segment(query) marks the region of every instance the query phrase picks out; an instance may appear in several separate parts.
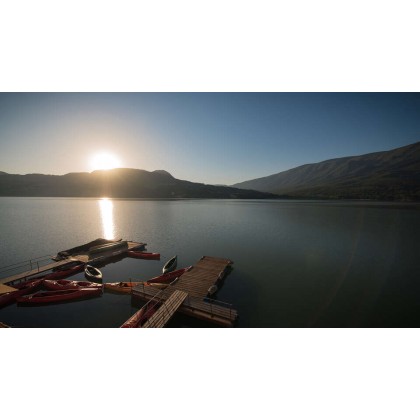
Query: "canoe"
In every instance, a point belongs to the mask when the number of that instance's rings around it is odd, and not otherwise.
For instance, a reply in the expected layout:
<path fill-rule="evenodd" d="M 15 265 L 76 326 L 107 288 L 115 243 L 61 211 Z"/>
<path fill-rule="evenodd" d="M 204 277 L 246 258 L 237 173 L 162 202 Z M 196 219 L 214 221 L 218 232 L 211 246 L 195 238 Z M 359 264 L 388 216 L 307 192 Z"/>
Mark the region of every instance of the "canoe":
<path fill-rule="evenodd" d="M 176 268 L 177 264 L 177 257 L 176 255 L 170 259 L 164 266 L 162 270 L 163 274 L 173 271 Z"/>
<path fill-rule="evenodd" d="M 104 288 L 110 291 L 122 293 L 131 293 L 133 287 L 143 283 L 141 282 L 118 282 L 114 283 L 106 283 L 104 284 Z"/>
<path fill-rule="evenodd" d="M 86 265 L 85 268 L 85 277 L 90 280 L 102 281 L 102 274 L 100 270 L 90 265 Z"/>
<path fill-rule="evenodd" d="M 17 290 L 0 295 L 0 308 L 8 305 L 16 301 L 20 296 L 28 294 L 34 292 L 37 288 L 41 286 L 42 280 L 35 280 L 37 281 L 27 282 L 14 286 Z"/>
<path fill-rule="evenodd" d="M 127 251 L 127 256 L 132 258 L 145 259 L 155 259 L 159 260 L 160 258 L 160 254 L 158 253 L 151 253 L 147 252 L 137 251 L 129 250 L 131 251 Z"/>
<path fill-rule="evenodd" d="M 45 279 L 56 280 L 65 278 L 77 273 L 78 272 L 83 271 L 84 267 L 84 263 L 79 263 L 78 265 L 65 269 L 59 269 L 51 273 L 44 276 Z"/>
<path fill-rule="evenodd" d="M 186 272 L 192 268 L 192 266 L 191 266 L 184 268 L 161 275 L 150 279 L 145 282 L 149 284 L 152 283 L 169 283 Z"/>
<path fill-rule="evenodd" d="M 122 324 L 120 328 L 140 328 L 156 311 L 160 305 L 156 303 L 152 303 L 144 306 L 131 317 L 126 321 Z"/>
<path fill-rule="evenodd" d="M 41 282 L 43 287 L 48 290 L 63 290 L 83 288 L 102 288 L 103 286 L 102 284 L 86 281 L 59 280 L 51 280 L 45 279 Z"/>
<path fill-rule="evenodd" d="M 38 292 L 33 294 L 22 296 L 17 298 L 16 301 L 21 304 L 42 304 L 62 302 L 67 301 L 85 298 L 89 298 L 102 295 L 102 290 L 97 288 L 81 288 L 79 289 L 73 289 L 61 290 Z"/>

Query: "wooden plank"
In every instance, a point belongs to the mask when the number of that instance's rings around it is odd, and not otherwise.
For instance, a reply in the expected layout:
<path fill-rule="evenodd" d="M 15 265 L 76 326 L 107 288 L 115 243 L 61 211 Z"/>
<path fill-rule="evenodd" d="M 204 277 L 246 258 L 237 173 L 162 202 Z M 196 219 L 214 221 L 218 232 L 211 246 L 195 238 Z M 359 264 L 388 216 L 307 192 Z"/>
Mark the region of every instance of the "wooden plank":
<path fill-rule="evenodd" d="M 187 297 L 187 293 L 179 290 L 175 290 L 171 295 L 162 305 L 156 312 L 145 324 L 142 328 L 163 328 L 172 317 Z"/>
<path fill-rule="evenodd" d="M 187 299 L 181 304 L 180 313 L 184 310 L 189 310 L 188 315 L 196 311 L 200 311 L 207 315 L 206 318 L 211 321 L 213 316 L 216 315 L 225 319 L 229 323 L 233 323 L 237 316 L 237 311 L 231 307 L 220 306 L 217 302 L 212 303 L 205 302 L 198 298 L 188 295 Z M 167 299 L 173 292 L 173 286 L 169 286 L 168 288 L 162 291 L 151 287 L 146 287 L 143 294 L 141 289 L 133 290 L 133 295 L 146 300 L 156 298 L 156 300 L 163 299 Z"/>
<path fill-rule="evenodd" d="M 6 293 L 14 291 L 18 290 L 17 289 L 3 284 L 0 284 L 0 295 Z"/>

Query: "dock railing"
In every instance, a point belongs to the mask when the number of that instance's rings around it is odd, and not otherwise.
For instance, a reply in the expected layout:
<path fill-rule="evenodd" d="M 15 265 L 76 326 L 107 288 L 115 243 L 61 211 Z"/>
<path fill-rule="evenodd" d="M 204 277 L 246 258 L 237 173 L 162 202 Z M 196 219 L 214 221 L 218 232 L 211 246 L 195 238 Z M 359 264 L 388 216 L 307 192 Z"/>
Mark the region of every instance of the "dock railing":
<path fill-rule="evenodd" d="M 13 274 L 14 271 L 31 271 L 35 269 L 39 271 L 40 267 L 51 260 L 53 256 L 47 255 L 39 257 L 36 257 L 29 260 L 19 262 L 9 265 L 0 268 L 0 278 L 6 277 L 9 275 Z"/>
<path fill-rule="evenodd" d="M 221 307 L 225 308 L 229 310 L 229 319 L 234 322 L 235 318 L 235 317 L 232 312 L 234 308 L 232 304 L 225 302 L 213 299 L 207 297 L 202 300 L 202 302 L 208 304 L 210 308 L 210 312 L 212 316 L 218 314 L 217 309 Z M 193 305 L 192 304 L 189 299 L 193 299 L 196 307 L 197 305 L 197 298 L 191 297 L 188 294 L 186 301 L 191 307 Z"/>

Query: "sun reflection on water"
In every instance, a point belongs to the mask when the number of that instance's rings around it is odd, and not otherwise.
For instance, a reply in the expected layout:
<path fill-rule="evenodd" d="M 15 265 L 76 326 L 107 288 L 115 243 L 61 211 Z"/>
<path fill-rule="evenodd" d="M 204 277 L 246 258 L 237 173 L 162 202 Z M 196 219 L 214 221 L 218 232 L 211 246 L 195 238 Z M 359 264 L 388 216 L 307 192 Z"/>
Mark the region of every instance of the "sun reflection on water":
<path fill-rule="evenodd" d="M 108 239 L 114 239 L 115 235 L 115 229 L 113 213 L 113 201 L 107 198 L 103 198 L 97 201 L 99 205 L 102 224 L 103 234 L 103 238 Z"/>

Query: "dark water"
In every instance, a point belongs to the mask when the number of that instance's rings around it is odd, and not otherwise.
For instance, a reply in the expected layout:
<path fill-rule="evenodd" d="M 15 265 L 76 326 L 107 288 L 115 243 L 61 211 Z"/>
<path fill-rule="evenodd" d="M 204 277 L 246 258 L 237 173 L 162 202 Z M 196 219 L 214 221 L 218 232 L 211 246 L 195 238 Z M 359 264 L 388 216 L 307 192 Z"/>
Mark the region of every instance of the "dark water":
<path fill-rule="evenodd" d="M 130 278 L 144 280 L 159 274 L 165 261 L 177 253 L 179 267 L 193 264 L 203 255 L 226 257 L 234 261 L 233 269 L 216 298 L 234 304 L 240 313 L 238 327 L 420 327 L 420 207 L 412 205 L 328 202 L 210 200 L 117 200 L 26 198 L 0 198 L 0 267 L 41 256 L 54 255 L 59 251 L 102 237 L 118 237 L 147 243 L 148 251 L 161 253 L 162 261 L 146 261 L 126 258 L 101 269 L 107 282 L 120 281 Z M 70 303 L 35 307 L 18 307 L 14 305 L 0 309 L 0 321 L 13 326 L 38 327 L 118 327 L 138 308 L 138 302 L 132 302 L 130 296 L 106 293 L 100 298 Z M 177 315 L 171 326 L 207 326 Z M 78 274 L 73 278 L 82 279 L 84 275 Z"/>

